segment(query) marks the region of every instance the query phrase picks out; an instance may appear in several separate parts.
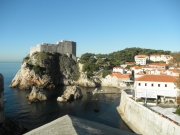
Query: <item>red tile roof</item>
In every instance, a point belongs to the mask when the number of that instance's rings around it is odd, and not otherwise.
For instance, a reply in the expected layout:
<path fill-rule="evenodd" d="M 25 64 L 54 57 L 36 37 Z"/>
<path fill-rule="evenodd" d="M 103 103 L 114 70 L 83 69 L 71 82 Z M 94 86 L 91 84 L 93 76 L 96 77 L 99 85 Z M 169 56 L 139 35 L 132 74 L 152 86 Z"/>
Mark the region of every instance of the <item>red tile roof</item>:
<path fill-rule="evenodd" d="M 136 63 L 134 62 L 126 62 L 126 65 L 134 65 Z"/>
<path fill-rule="evenodd" d="M 129 78 L 130 74 L 125 74 L 117 73 L 114 73 L 110 74 L 111 77 L 116 76 L 118 78 Z"/>
<path fill-rule="evenodd" d="M 135 56 L 137 58 L 145 58 L 149 56 L 140 54 Z"/>
<path fill-rule="evenodd" d="M 166 75 L 144 75 L 144 76 L 137 78 L 136 77 L 136 81 L 143 81 L 158 82 L 175 82 L 177 79 L 177 77 L 170 76 Z"/>
<path fill-rule="evenodd" d="M 152 54 L 149 56 L 162 56 L 159 54 Z"/>
<path fill-rule="evenodd" d="M 180 70 L 178 69 L 169 69 L 169 71 L 176 73 L 180 73 Z"/>
<path fill-rule="evenodd" d="M 149 66 L 167 66 L 167 64 L 165 63 L 153 63 L 149 64 Z"/>

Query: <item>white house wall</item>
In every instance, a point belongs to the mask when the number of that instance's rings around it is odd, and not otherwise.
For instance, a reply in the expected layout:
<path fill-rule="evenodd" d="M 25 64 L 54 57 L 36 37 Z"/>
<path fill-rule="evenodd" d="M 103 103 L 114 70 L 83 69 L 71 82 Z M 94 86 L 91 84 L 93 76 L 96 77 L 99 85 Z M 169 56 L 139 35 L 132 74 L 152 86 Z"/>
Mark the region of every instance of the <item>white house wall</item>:
<path fill-rule="evenodd" d="M 136 81 L 134 87 L 135 85 L 136 92 L 140 92 L 151 91 L 155 93 L 157 97 L 158 95 L 161 96 L 172 97 L 176 97 L 177 93 L 177 89 L 175 89 L 175 87 L 174 83 L 168 82 L 152 82 L 140 81 Z M 140 87 L 139 85 L 140 82 Z M 167 87 L 164 86 L 166 85 Z M 146 83 L 146 87 L 145 85 Z M 152 85 L 153 83 L 153 87 Z M 161 86 L 158 86 L 159 85 Z"/>

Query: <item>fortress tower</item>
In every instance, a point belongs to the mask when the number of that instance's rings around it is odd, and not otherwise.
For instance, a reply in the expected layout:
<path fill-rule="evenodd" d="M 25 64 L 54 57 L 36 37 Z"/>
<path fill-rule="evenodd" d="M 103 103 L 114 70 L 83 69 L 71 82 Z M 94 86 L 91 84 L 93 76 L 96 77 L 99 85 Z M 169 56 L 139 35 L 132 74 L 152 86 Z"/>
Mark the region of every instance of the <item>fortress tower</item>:
<path fill-rule="evenodd" d="M 4 79 L 2 74 L 0 72 L 0 124 L 4 122 L 5 117 L 4 116 Z"/>
<path fill-rule="evenodd" d="M 55 43 L 57 44 L 45 43 L 39 44 L 35 47 L 31 47 L 30 50 L 30 56 L 35 52 L 52 52 L 50 53 L 57 52 L 63 54 L 65 54 L 74 59 L 75 61 L 76 59 L 76 42 L 65 40 L 60 40 L 62 41 Z"/>

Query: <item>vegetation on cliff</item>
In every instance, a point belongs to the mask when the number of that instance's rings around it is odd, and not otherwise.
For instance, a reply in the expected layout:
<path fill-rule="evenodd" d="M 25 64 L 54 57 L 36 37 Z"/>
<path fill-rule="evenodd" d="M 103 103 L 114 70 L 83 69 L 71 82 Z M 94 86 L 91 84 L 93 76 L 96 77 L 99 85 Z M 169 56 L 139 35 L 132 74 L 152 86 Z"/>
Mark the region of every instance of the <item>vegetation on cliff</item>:
<path fill-rule="evenodd" d="M 110 69 L 112 69 L 112 67 L 110 67 L 109 63 L 105 57 L 104 59 L 104 56 L 100 54 L 94 55 L 96 54 L 90 53 L 86 53 L 82 55 L 79 61 L 82 65 L 83 63 L 83 67 L 82 71 L 86 73 L 88 77 L 91 77 L 98 73 L 100 71 L 102 76 L 104 77 L 110 73 Z"/>
<path fill-rule="evenodd" d="M 86 72 L 89 77 L 94 76 L 97 71 L 101 70 L 102 72 L 102 77 L 104 77 L 111 72 L 113 67 L 118 66 L 122 65 L 120 64 L 125 64 L 125 62 L 134 62 L 134 56 L 140 54 L 144 54 L 150 56 L 148 55 L 155 54 L 169 54 L 172 52 L 168 51 L 158 50 L 150 49 L 138 48 L 135 47 L 131 48 L 126 48 L 123 50 L 122 50 L 108 54 L 100 54 L 86 53 L 81 56 L 79 61 L 82 65 L 83 63 L 83 72 Z"/>

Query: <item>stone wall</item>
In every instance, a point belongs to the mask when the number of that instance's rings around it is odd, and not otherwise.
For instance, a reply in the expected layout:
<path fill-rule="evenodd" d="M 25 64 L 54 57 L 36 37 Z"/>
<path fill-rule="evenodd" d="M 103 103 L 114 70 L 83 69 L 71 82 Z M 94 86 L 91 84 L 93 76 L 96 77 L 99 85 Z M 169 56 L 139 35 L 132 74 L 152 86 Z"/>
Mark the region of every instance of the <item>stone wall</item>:
<path fill-rule="evenodd" d="M 63 54 L 67 54 L 65 55 L 69 54 L 69 56 L 75 60 L 76 60 L 76 42 L 63 40 L 61 42 L 57 42 L 57 44 L 44 43 L 40 45 L 38 45 L 35 47 L 31 47 L 30 50 L 30 57 L 34 52 L 38 51 L 36 52 L 57 52 Z"/>
<path fill-rule="evenodd" d="M 149 109 L 143 106 L 136 102 L 132 99 L 128 97 L 125 91 L 122 91 L 121 95 L 121 99 L 120 104 L 117 108 L 117 109 L 121 116 L 128 125 L 133 129 L 138 129 L 138 132 L 139 130 L 141 134 L 146 135 L 176 135 L 180 133 L 180 127 L 169 120 L 161 116 Z"/>
<path fill-rule="evenodd" d="M 4 79 L 2 74 L 0 72 L 0 123 L 3 123 L 5 118 L 4 115 Z"/>

